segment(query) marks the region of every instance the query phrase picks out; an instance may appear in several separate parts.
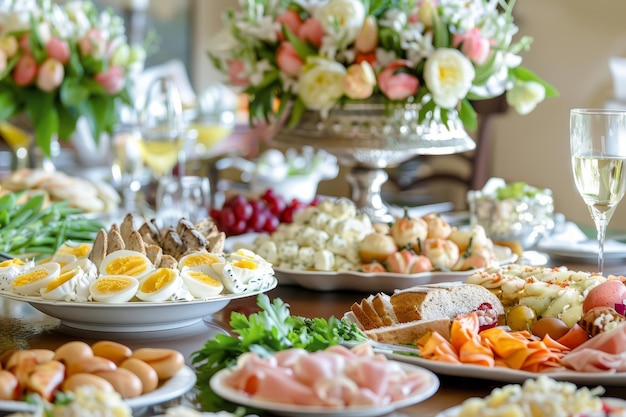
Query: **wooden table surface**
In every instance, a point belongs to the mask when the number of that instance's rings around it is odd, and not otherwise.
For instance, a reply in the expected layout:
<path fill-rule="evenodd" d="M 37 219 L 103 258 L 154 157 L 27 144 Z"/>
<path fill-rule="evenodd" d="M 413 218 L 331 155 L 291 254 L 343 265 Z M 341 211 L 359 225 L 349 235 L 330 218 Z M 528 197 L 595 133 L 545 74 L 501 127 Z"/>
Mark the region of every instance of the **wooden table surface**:
<path fill-rule="evenodd" d="M 72 329 L 59 324 L 58 320 L 53 319 L 38 312 L 28 305 L 12 301 L 0 299 L 0 351 L 17 348 L 48 348 L 53 349 L 70 340 L 83 340 L 89 343 L 104 339 L 115 340 L 126 344 L 133 348 L 150 346 L 174 348 L 182 352 L 189 362 L 191 353 L 201 348 L 206 340 L 218 333 L 227 331 L 231 311 L 236 311 L 246 314 L 258 311 L 254 296 L 232 301 L 221 311 L 193 325 L 184 328 L 166 331 L 121 334 L 104 333 Z M 350 291 L 316 292 L 295 286 L 282 285 L 267 293 L 271 299 L 279 297 L 289 305 L 292 314 L 308 317 L 342 317 L 349 309 L 352 303 L 365 297 L 369 294 Z M 503 385 L 501 382 L 461 377 L 440 376 L 440 388 L 434 396 L 419 404 L 395 412 L 393 416 L 413 416 L 432 417 L 472 396 L 485 396 L 495 387 Z M 605 265 L 605 274 L 626 274 L 626 263 Z M 607 387 L 607 395 L 626 399 L 626 387 Z M 587 264 L 568 264 L 568 268 L 573 270 L 594 271 L 598 268 Z"/>

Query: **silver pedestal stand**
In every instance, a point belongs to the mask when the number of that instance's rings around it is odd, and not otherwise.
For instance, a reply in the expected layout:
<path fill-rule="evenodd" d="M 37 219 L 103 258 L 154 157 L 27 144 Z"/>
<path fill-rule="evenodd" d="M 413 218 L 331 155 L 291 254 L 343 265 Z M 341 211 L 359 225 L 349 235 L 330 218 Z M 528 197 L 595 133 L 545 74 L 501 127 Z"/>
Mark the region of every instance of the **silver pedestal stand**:
<path fill-rule="evenodd" d="M 352 199 L 360 210 L 376 221 L 388 222 L 393 219 L 381 196 L 381 188 L 388 178 L 385 168 L 395 167 L 417 155 L 444 155 L 473 150 L 476 144 L 467 133 L 454 111 L 450 112 L 445 123 L 441 119 L 438 113 L 432 114 L 429 120 L 419 120 L 419 104 L 409 104 L 392 108 L 386 108 L 384 103 L 373 101 L 346 104 L 341 108 L 332 109 L 327 118 L 322 119 L 318 112 L 306 111 L 296 126 L 280 128 L 273 139 L 277 143 L 290 146 L 300 146 L 307 145 L 324 149 L 337 157 L 340 163 L 352 168 L 348 179 L 352 189 Z"/>

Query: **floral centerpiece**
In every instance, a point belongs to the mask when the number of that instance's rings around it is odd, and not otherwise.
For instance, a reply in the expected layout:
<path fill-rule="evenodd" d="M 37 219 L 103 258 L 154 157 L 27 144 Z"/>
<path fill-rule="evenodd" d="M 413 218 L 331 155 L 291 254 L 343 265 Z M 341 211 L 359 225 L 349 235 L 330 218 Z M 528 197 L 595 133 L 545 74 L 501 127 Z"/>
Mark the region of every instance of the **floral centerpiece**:
<path fill-rule="evenodd" d="M 532 38 L 523 37 L 514 43 L 513 38 L 518 31 L 512 13 L 514 0 L 240 0 L 240 9 L 225 13 L 225 28 L 217 34 L 209 53 L 214 65 L 226 74 L 232 84 L 243 88 L 248 95 L 251 122 L 272 120 L 291 105 L 290 125 L 296 124 L 305 110 L 320 111 L 323 118 L 335 106 L 379 96 L 388 104 L 418 103 L 420 119 L 431 118 L 436 112 L 444 122 L 451 111 L 457 111 L 465 127 L 473 130 L 477 124 L 477 116 L 470 101 L 491 98 L 506 93 L 507 102 L 522 114 L 530 113 L 544 98 L 558 95 L 555 89 L 521 64 L 520 52 L 529 48 Z"/>
<path fill-rule="evenodd" d="M 49 156 L 51 139 L 56 135 L 62 140 L 68 140 L 76 128 L 79 117 L 86 117 L 96 142 L 102 132 L 112 132 L 117 119 L 116 102 L 120 101 L 130 103 L 128 84 L 130 73 L 143 67 L 146 52 L 141 45 L 130 46 L 126 40 L 123 20 L 108 10 L 101 12 L 89 1 L 71 1 L 60 5 L 48 0 L 8 0 L 0 2 L 0 120 L 10 119 L 24 114 L 33 125 L 37 145 Z"/>

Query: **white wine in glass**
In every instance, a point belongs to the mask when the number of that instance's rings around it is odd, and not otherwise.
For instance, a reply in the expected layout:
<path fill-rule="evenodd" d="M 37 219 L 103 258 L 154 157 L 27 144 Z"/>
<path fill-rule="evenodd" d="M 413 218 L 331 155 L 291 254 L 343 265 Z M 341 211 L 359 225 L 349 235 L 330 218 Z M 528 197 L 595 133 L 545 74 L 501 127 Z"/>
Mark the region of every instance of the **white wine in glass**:
<path fill-rule="evenodd" d="M 604 244 L 607 226 L 617 206 L 626 191 L 625 167 L 626 155 L 626 111 L 598 109 L 572 109 L 570 113 L 570 142 L 573 174 L 576 186 L 589 210 L 597 230 L 598 248 L 598 270 L 602 274 L 604 263 Z"/>

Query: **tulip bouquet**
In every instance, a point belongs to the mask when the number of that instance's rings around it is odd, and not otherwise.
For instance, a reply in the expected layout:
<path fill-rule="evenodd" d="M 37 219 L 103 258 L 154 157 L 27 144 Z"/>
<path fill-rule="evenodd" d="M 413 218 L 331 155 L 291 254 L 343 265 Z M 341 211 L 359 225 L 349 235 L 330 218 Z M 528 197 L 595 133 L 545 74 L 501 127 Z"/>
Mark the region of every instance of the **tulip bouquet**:
<path fill-rule="evenodd" d="M 269 121 L 278 116 L 291 104 L 290 125 L 296 124 L 305 110 L 320 111 L 323 118 L 334 107 L 353 100 L 365 100 L 375 96 L 381 97 L 389 104 L 419 103 L 421 120 L 437 112 L 444 121 L 449 111 L 457 111 L 466 128 L 475 129 L 477 116 L 470 101 L 496 97 L 505 93 L 509 104 L 522 114 L 530 113 L 542 99 L 559 94 L 555 89 L 532 72 L 520 65 L 522 60 L 518 54 L 530 46 L 532 39 L 526 36 L 513 43 L 518 28 L 513 21 L 512 10 L 516 0 L 240 0 L 241 7 L 225 14 L 225 28 L 217 34 L 208 53 L 215 66 L 227 75 L 233 85 L 242 87 L 249 96 L 250 121 Z"/>
<path fill-rule="evenodd" d="M 36 144 L 49 156 L 52 137 L 57 134 L 60 140 L 67 140 L 75 130 L 77 121 L 81 116 L 86 118 L 96 142 L 102 132 L 111 132 L 117 119 L 116 102 L 121 101 L 129 103 L 128 82 L 131 72 L 142 69 L 146 54 L 142 46 L 130 46 L 126 40 L 123 20 L 109 11 L 99 12 L 93 3 L 86 1 L 71 1 L 60 5 L 48 0 L 2 0 L 0 4 L 0 120 L 25 115 L 34 127 Z"/>

